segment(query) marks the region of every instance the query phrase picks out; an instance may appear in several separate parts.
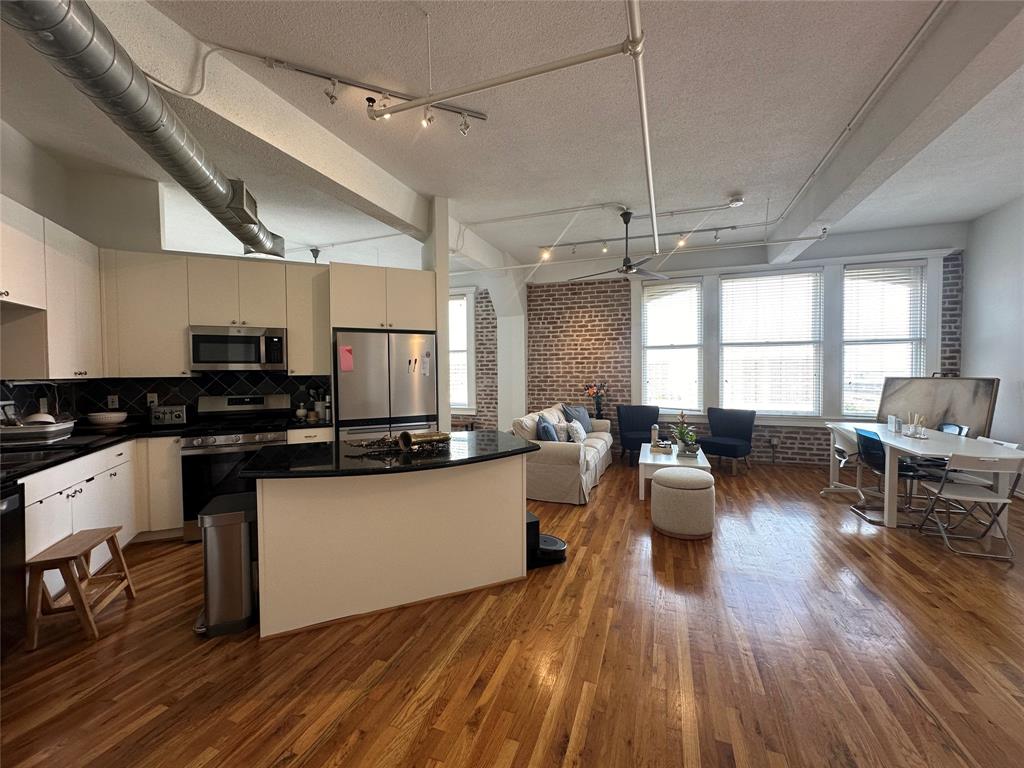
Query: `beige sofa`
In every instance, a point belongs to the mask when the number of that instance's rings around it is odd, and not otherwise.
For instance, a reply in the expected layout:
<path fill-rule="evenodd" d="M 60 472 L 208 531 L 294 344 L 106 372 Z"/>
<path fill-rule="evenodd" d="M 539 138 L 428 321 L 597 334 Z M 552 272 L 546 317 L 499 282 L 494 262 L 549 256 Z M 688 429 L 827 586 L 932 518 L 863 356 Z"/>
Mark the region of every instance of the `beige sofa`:
<path fill-rule="evenodd" d="M 612 461 L 612 440 L 610 420 L 592 418 L 592 429 L 583 443 L 539 441 L 537 431 L 538 418 L 542 412 L 552 423 L 566 423 L 560 404 L 539 412 L 530 413 L 513 421 L 512 432 L 518 436 L 537 443 L 541 450 L 526 454 L 527 478 L 527 498 L 537 500 L 575 504 L 586 504 L 590 492 Z"/>

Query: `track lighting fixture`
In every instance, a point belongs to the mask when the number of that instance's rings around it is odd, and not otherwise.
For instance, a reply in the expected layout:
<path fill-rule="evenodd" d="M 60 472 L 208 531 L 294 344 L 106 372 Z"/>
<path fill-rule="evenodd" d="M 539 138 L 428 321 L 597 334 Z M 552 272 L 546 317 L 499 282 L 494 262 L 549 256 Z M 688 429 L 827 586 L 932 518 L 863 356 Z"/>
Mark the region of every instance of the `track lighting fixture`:
<path fill-rule="evenodd" d="M 728 204 L 730 208 L 736 208 L 741 207 L 744 203 L 744 197 L 737 195 L 730 198 Z"/>
<path fill-rule="evenodd" d="M 321 252 L 320 248 L 314 247 L 310 249 L 310 250 L 314 263 L 318 263 L 318 258 Z"/>
<path fill-rule="evenodd" d="M 337 103 L 337 95 L 336 91 L 338 83 L 336 79 L 331 79 L 329 88 L 325 88 L 323 92 L 332 106 Z"/>
<path fill-rule="evenodd" d="M 601 252 L 603 253 L 607 253 L 608 251 L 608 247 L 607 242 L 603 242 L 602 245 Z"/>
<path fill-rule="evenodd" d="M 718 243 L 721 239 L 718 230 L 715 230 L 714 235 L 714 242 Z"/>
<path fill-rule="evenodd" d="M 390 93 L 383 93 L 381 97 L 380 109 L 386 109 L 391 106 L 389 102 L 390 97 Z M 383 119 L 390 120 L 391 116 L 390 114 L 383 115 Z"/>
<path fill-rule="evenodd" d="M 431 126 L 435 120 L 435 115 L 434 117 L 432 109 L 429 105 L 424 108 L 424 112 L 421 121 L 421 125 L 423 128 L 427 128 Z"/>
<path fill-rule="evenodd" d="M 541 260 L 545 261 L 549 259 L 551 254 L 550 250 L 546 249 L 542 249 L 540 255 Z"/>
<path fill-rule="evenodd" d="M 684 247 L 686 243 L 686 238 L 680 233 L 677 240 L 677 247 L 680 248 Z"/>
<path fill-rule="evenodd" d="M 463 137 L 468 136 L 470 126 L 468 122 L 468 117 L 466 113 L 461 113 L 461 121 L 459 127 L 459 131 Z"/>
<path fill-rule="evenodd" d="M 574 245 L 573 247 L 572 245 L 571 253 L 572 255 L 576 255 L 577 251 L 577 247 Z"/>

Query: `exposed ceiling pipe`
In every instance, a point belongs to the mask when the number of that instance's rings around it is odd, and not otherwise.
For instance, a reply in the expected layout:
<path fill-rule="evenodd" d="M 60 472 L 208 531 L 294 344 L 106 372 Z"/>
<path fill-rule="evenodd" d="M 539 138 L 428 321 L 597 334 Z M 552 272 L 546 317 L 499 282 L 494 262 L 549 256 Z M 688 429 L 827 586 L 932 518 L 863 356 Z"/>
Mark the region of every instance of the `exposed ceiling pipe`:
<path fill-rule="evenodd" d="M 612 238 L 599 238 L 581 241 L 567 242 L 560 242 L 545 246 L 540 246 L 541 248 L 570 247 L 607 243 L 622 242 L 626 238 L 620 237 Z M 686 237 L 696 234 L 711 232 L 722 232 L 733 231 L 737 229 L 737 225 L 708 227 L 686 230 Z M 645 239 L 646 236 L 636 237 L 630 236 L 631 240 Z M 763 226 L 763 221 L 762 223 L 757 226 Z"/>
<path fill-rule="evenodd" d="M 515 72 L 462 86 L 455 87 L 419 98 L 386 107 L 378 107 L 368 102 L 367 113 L 371 119 L 376 120 L 398 113 L 427 106 L 434 106 L 458 97 L 488 90 L 500 86 L 617 55 L 629 53 L 629 40 L 618 44 L 568 57 L 552 62 L 520 70 Z M 395 96 L 395 92 L 389 92 L 390 96 Z"/>
<path fill-rule="evenodd" d="M 628 52 L 633 59 L 638 99 L 644 157 L 654 250 L 654 254 L 660 254 L 660 246 L 657 222 L 655 197 L 651 153 L 643 59 L 643 35 L 639 12 L 639 0 L 626 0 L 626 5 L 629 31 Z"/>
<path fill-rule="evenodd" d="M 676 249 L 665 255 L 665 259 L 661 263 L 673 256 L 682 253 L 701 252 L 786 244 L 810 241 L 824 241 L 828 235 L 828 227 L 823 227 L 819 235 L 774 241 L 763 240 L 728 244 L 720 244 Z M 512 265 L 451 272 L 451 276 L 469 275 L 478 273 L 525 269 L 534 269 L 539 266 L 549 266 L 596 262 L 606 262 L 619 260 L 613 256 L 604 255 L 597 257 L 590 257 L 575 259 L 565 259 L 557 261 L 544 261 L 539 263 L 519 264 Z M 650 252 L 630 256 L 636 260 L 650 256 L 661 255 Z"/>
<path fill-rule="evenodd" d="M 15 30 L 125 132 L 244 245 L 245 253 L 258 253 L 284 257 L 284 240 L 266 228 L 258 218 L 256 201 L 241 181 L 228 179 L 207 157 L 205 151 L 143 71 L 84 2 L 65 0 L 5 0 L 0 6 L 3 21 Z"/>

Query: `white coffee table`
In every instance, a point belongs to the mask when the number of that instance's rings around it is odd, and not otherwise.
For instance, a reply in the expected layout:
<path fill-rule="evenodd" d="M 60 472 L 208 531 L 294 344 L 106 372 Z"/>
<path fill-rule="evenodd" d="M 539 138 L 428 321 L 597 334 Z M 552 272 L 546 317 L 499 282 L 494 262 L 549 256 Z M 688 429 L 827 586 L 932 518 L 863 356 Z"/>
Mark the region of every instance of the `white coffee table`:
<path fill-rule="evenodd" d="M 639 500 L 645 500 L 645 485 L 657 470 L 667 467 L 691 467 L 710 471 L 711 466 L 702 449 L 698 449 L 697 454 L 690 454 L 678 455 L 678 445 L 673 445 L 672 454 L 652 453 L 650 443 L 643 443 L 641 448 L 639 462 Z"/>

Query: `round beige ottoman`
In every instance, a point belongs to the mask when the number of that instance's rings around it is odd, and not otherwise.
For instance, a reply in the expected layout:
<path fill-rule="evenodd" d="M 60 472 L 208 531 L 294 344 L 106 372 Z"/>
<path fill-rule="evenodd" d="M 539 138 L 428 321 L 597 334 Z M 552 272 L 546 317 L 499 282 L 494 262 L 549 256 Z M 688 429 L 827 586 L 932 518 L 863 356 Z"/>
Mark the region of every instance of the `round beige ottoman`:
<path fill-rule="evenodd" d="M 714 529 L 715 499 L 714 478 L 710 473 L 699 469 L 683 467 L 666 467 L 655 472 L 652 478 L 652 497 L 651 514 L 654 528 L 665 535 L 683 539 L 698 539 L 710 537 Z"/>

